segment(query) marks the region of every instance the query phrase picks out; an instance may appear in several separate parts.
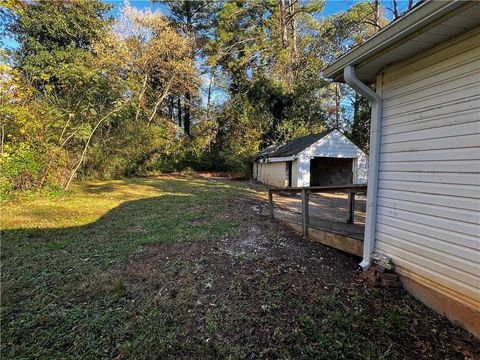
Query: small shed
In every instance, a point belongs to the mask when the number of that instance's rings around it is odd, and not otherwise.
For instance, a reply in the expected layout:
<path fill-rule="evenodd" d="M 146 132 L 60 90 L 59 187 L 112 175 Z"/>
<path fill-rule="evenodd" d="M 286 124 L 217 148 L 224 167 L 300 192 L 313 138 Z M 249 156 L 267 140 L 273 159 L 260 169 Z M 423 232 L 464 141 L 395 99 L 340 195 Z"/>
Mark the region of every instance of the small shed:
<path fill-rule="evenodd" d="M 372 105 L 368 195 L 362 266 L 366 269 L 371 265 L 374 252 L 390 258 L 406 289 L 419 299 L 480 337 L 480 1 L 424 1 L 362 44 L 341 57 L 327 68 L 323 74 L 337 81 L 345 82 L 368 99 Z M 371 84 L 376 84 L 376 92 L 370 89 Z"/>
<path fill-rule="evenodd" d="M 334 129 L 317 134 L 313 134 L 298 138 L 283 144 L 277 144 L 269 147 L 260 152 L 254 159 L 253 172 L 253 178 L 259 182 L 278 187 L 293 187 L 326 186 L 356 184 L 366 184 L 368 167 L 366 154 L 338 130 Z"/>

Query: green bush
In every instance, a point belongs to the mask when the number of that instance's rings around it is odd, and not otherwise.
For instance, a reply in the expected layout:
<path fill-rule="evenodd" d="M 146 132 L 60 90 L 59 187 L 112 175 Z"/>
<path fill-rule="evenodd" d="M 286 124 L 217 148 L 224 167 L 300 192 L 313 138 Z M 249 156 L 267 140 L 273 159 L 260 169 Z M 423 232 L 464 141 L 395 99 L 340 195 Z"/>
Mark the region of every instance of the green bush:
<path fill-rule="evenodd" d="M 7 144 L 0 160 L 1 171 L 0 172 L 0 185 L 2 194 L 6 193 L 12 190 L 27 190 L 31 189 L 37 185 L 39 181 L 45 166 L 41 156 L 38 156 L 38 150 L 25 143 L 20 143 L 18 147 L 9 152 L 9 148 Z"/>
<path fill-rule="evenodd" d="M 62 150 L 54 147 L 48 146 L 33 145 L 21 141 L 17 146 L 13 147 L 6 144 L 0 160 L 0 196 L 4 197 L 12 191 L 23 191 L 41 188 L 47 186 L 62 186 L 68 173 L 66 166 L 66 158 Z"/>

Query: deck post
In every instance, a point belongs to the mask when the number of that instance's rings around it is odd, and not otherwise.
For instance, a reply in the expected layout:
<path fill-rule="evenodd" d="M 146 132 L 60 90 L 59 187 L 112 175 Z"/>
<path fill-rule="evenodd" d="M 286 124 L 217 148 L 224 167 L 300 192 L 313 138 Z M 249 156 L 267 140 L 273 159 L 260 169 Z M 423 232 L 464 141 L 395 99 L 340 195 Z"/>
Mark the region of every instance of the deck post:
<path fill-rule="evenodd" d="M 270 216 L 273 220 L 274 216 L 274 211 L 273 198 L 273 194 L 272 189 L 268 189 L 268 199 L 270 214 Z"/>
<path fill-rule="evenodd" d="M 354 220 L 355 202 L 355 193 L 353 192 L 349 192 L 348 195 L 348 205 L 347 224 L 354 224 Z"/>
<path fill-rule="evenodd" d="M 309 193 L 306 189 L 302 189 L 302 228 L 304 237 L 308 237 L 309 217 Z"/>

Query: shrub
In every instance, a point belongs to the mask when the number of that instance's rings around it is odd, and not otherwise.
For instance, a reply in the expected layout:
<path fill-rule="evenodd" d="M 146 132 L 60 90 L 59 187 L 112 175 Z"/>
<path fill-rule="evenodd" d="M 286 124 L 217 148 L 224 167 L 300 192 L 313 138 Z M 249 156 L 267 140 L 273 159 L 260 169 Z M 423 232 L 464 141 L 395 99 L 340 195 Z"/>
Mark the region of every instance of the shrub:
<path fill-rule="evenodd" d="M 24 142 L 20 142 L 15 148 L 6 144 L 0 160 L 0 194 L 2 197 L 13 191 L 23 191 L 37 188 L 41 188 L 48 185 L 62 185 L 68 173 L 66 166 L 66 157 L 62 149 L 44 145 L 44 146 L 28 144 Z"/>

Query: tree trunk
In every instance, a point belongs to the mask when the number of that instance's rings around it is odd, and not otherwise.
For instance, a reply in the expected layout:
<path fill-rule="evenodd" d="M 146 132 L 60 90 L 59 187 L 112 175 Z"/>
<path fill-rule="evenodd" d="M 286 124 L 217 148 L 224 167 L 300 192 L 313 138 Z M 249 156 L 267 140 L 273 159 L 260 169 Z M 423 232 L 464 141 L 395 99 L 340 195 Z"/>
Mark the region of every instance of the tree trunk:
<path fill-rule="evenodd" d="M 0 155 L 3 155 L 4 149 L 4 132 L 5 134 L 4 128 L 4 124 L 1 124 L 1 140 L 0 151 Z"/>
<path fill-rule="evenodd" d="M 354 109 L 353 120 L 353 124 L 354 124 L 358 121 L 359 113 L 359 100 L 360 100 L 357 92 L 355 92 L 354 103 Z"/>
<path fill-rule="evenodd" d="M 182 126 L 182 110 L 181 97 L 179 96 L 177 100 L 177 112 L 178 124 L 181 128 Z"/>
<path fill-rule="evenodd" d="M 189 37 L 192 43 L 191 55 L 191 59 L 195 62 L 195 53 L 196 45 L 194 27 L 193 29 L 191 2 L 187 1 L 184 3 L 187 7 L 186 18 L 186 22 L 188 34 L 187 36 Z M 190 132 L 191 118 L 191 94 L 188 90 L 185 95 L 184 120 L 184 130 L 187 136 L 191 136 Z"/>
<path fill-rule="evenodd" d="M 298 58 L 297 39 L 297 26 L 295 14 L 295 6 L 297 2 L 297 0 L 289 0 L 289 10 L 290 18 L 291 24 L 290 22 L 292 41 L 292 62 L 294 65 Z"/>
<path fill-rule="evenodd" d="M 184 120 L 184 130 L 188 137 L 189 136 L 190 137 L 191 136 L 190 129 L 191 124 L 190 115 L 191 99 L 191 95 L 190 92 L 187 92 L 185 95 L 185 106 L 184 111 L 185 109 Z"/>
<path fill-rule="evenodd" d="M 172 95 L 170 95 L 168 99 L 168 115 L 171 121 L 173 122 L 174 120 L 174 96 Z"/>
<path fill-rule="evenodd" d="M 285 0 L 279 0 L 278 4 L 280 21 L 280 27 L 282 43 L 282 48 L 285 49 L 287 48 L 288 37 L 287 36 L 287 26 L 286 22 L 285 5 Z"/>
<path fill-rule="evenodd" d="M 377 27 L 377 28 L 381 29 L 381 27 L 379 23 L 380 15 L 380 0 L 375 0 L 374 7 L 374 18 L 375 24 Z"/>
<path fill-rule="evenodd" d="M 171 85 L 173 78 L 173 76 L 169 81 L 167 85 L 164 90 L 164 92 L 157 101 L 154 106 L 154 108 L 151 115 L 148 120 L 148 127 L 152 123 L 157 112 L 159 106 L 165 99 L 167 95 Z"/>
<path fill-rule="evenodd" d="M 292 44 L 292 50 L 290 56 L 289 72 L 289 76 L 290 86 L 293 86 L 294 81 L 295 77 L 295 69 L 298 59 L 297 36 L 297 26 L 295 14 L 295 6 L 298 0 L 289 0 L 289 5 L 290 25 Z"/>
<path fill-rule="evenodd" d="M 137 108 L 135 118 L 135 122 L 139 121 L 138 120 L 139 114 L 140 114 L 141 102 L 146 90 L 147 85 L 148 75 L 146 74 L 143 81 L 142 88 L 139 95 L 138 100 Z"/>
<path fill-rule="evenodd" d="M 213 68 L 212 71 L 208 88 L 207 101 L 207 119 L 208 119 L 210 111 L 211 102 L 211 98 L 212 90 L 215 79 L 215 74 Z"/>
<path fill-rule="evenodd" d="M 285 0 L 279 0 L 278 5 L 280 25 L 280 31 L 282 47 L 283 51 L 288 49 L 288 34 L 287 14 Z M 288 89 L 291 87 L 291 60 L 292 59 L 288 58 L 282 70 L 282 77 Z"/>

